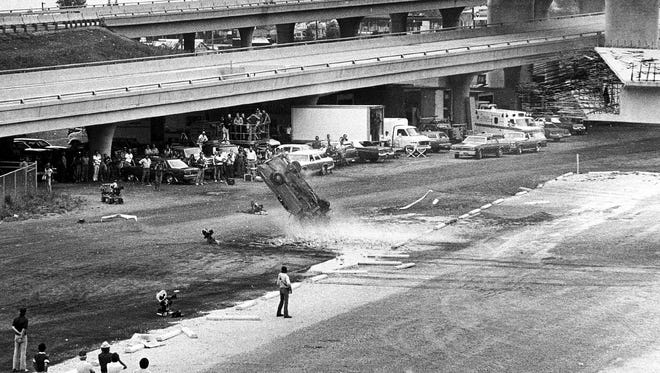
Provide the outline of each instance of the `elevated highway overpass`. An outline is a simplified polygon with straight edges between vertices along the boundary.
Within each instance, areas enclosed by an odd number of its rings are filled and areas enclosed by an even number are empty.
[[[417,34],[392,35],[386,37],[245,51],[231,53],[149,60],[111,64],[31,70],[0,75],[3,88],[0,92],[0,137],[46,130],[115,123],[160,116],[321,94],[413,80],[486,71],[555,59],[564,51],[595,47],[601,42],[604,19],[603,15],[584,16],[474,29]]]
[[[451,9],[482,5],[482,0],[281,0],[195,0],[191,1],[153,1],[117,6],[108,6],[62,9],[54,9],[19,12],[0,12],[0,31],[32,30],[41,27],[51,27],[73,25],[96,25],[103,26],[130,38],[193,33],[202,31],[250,28],[256,26],[289,24],[314,20],[335,19],[354,19],[366,16],[394,14],[404,14],[429,10]]]

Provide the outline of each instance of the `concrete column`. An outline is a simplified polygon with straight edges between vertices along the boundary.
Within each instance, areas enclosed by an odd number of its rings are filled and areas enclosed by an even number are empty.
[[[453,123],[468,123],[468,116],[470,87],[474,77],[474,74],[462,74],[448,77],[447,81],[452,92],[451,97],[452,98],[451,119]]]
[[[439,9],[442,17],[442,27],[447,28],[460,27],[460,17],[465,7],[454,7],[456,8],[451,8]]]
[[[501,95],[502,96],[499,102],[504,103],[503,108],[507,109],[516,110],[520,110],[520,101],[516,94],[516,89],[521,80],[521,75],[524,71],[522,67],[518,67],[504,68],[504,88]]]
[[[605,0],[578,0],[577,2],[579,13],[590,13],[603,12],[605,8]]]
[[[550,5],[552,4],[553,0],[535,0],[534,3],[534,19],[544,19],[549,17],[549,13]]]
[[[285,24],[280,24],[276,25],[277,37],[277,43],[280,44],[289,43],[293,43],[294,39],[295,23],[289,23]]]
[[[488,10],[488,24],[501,23],[517,23],[527,21],[534,18],[534,0],[487,0]]]
[[[408,13],[391,13],[390,16],[391,22],[390,33],[403,33],[407,31],[407,25]]]
[[[364,17],[351,17],[347,18],[337,19],[339,25],[340,33],[341,38],[353,37],[357,35],[359,31],[360,24],[363,18]]]
[[[240,42],[240,46],[243,47],[251,47],[252,45],[252,41],[255,28],[254,26],[250,27],[239,28]]]
[[[189,52],[194,52],[195,50],[195,38],[196,34],[194,33],[187,33],[183,35],[184,51]]]
[[[634,2],[630,2],[617,0],[606,0],[605,5],[606,21],[605,40],[606,46],[615,47],[630,47],[655,49],[658,45],[658,8],[660,0],[638,0]]]
[[[104,154],[111,155],[111,147],[114,134],[116,128],[116,124],[105,124],[101,125],[89,126],[85,128],[88,136],[89,149],[92,154],[98,150],[100,154]]]

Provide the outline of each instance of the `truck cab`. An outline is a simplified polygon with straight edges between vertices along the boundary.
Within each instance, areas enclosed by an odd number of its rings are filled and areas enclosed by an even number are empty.
[[[426,151],[430,149],[430,140],[427,136],[420,134],[416,127],[408,125],[407,119],[403,118],[385,118],[384,123],[384,130],[390,134],[390,142],[394,151],[403,151],[407,148],[413,148],[422,151]]]

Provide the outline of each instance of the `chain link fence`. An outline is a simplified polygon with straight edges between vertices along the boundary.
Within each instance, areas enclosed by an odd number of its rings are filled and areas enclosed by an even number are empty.
[[[23,166],[18,162],[0,162],[0,196],[1,198],[0,207],[4,207],[9,200],[17,200],[18,198],[28,194],[33,194],[37,192],[38,175],[37,174],[37,162],[33,162]]]

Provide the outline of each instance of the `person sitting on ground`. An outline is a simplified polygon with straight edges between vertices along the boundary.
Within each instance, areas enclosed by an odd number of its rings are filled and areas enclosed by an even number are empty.
[[[219,245],[220,244],[218,240],[213,237],[214,233],[215,232],[211,229],[207,230],[202,230],[202,233],[208,244],[215,244]]]
[[[157,313],[157,315],[164,317],[171,315],[171,306],[173,302],[172,299],[176,299],[176,294],[172,295],[173,296],[168,296],[166,290],[162,290],[157,293],[157,299],[159,303],[159,307]]]
[[[261,215],[266,214],[266,212],[263,208],[263,204],[259,204],[252,200],[251,203],[251,208],[250,212],[253,214]]]

